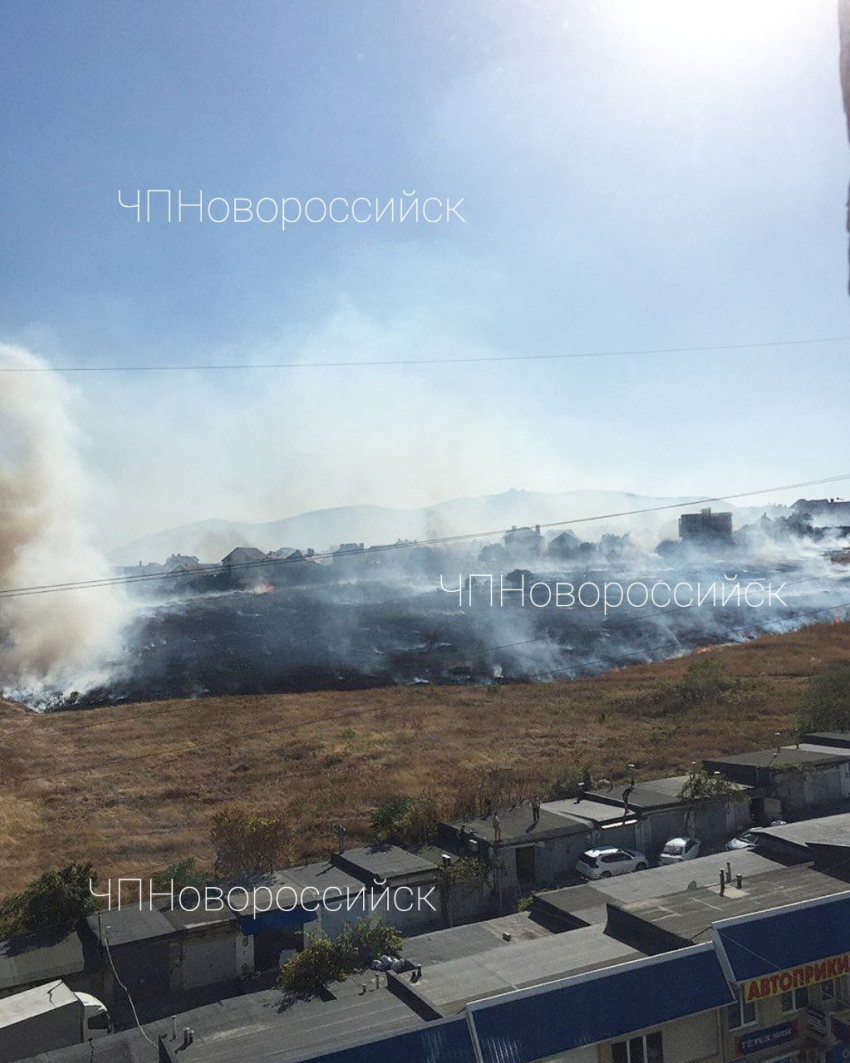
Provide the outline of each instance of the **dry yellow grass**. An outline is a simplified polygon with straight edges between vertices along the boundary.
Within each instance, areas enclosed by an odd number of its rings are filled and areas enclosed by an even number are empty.
[[[747,679],[745,696],[673,719],[622,708],[623,696],[681,676],[691,659],[634,667],[587,679],[491,689],[427,687],[199,699],[132,704],[88,711],[39,716],[0,702],[0,896],[13,892],[45,869],[74,860],[92,861],[102,877],[145,876],[187,855],[211,865],[210,822],[217,809],[231,801],[289,810],[300,857],[321,854],[333,845],[335,823],[345,822],[351,839],[365,837],[370,809],[391,793],[417,794],[433,784],[450,792],[454,781],[473,766],[514,766],[535,790],[559,768],[589,766],[596,775],[620,774],[631,760],[643,777],[687,770],[694,759],[769,745],[777,729],[791,736],[796,702],[808,676],[839,662],[850,662],[850,624],[813,626],[796,633],[713,650],[730,675]]]

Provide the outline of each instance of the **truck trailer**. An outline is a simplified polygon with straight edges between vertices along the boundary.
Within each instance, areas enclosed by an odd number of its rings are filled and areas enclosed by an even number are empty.
[[[105,1036],[110,1032],[111,1023],[107,1007],[93,995],[73,991],[60,979],[49,983],[0,999],[0,1063],[7,1063],[54,1049],[62,1048]]]

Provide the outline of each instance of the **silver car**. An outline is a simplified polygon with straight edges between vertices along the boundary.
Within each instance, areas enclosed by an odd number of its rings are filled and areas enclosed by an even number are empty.
[[[578,859],[576,870],[587,879],[602,879],[637,871],[645,870],[648,866],[647,858],[641,851],[614,846],[591,849],[583,853]]]
[[[754,849],[760,840],[759,834],[755,831],[749,830],[731,839],[727,842],[725,847],[727,850]]]
[[[659,865],[673,864],[696,858],[700,854],[701,843],[698,839],[691,837],[676,837],[668,840],[659,856]]]

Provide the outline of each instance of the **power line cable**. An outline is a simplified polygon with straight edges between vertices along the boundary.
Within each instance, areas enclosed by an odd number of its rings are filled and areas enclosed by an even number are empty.
[[[808,346],[850,342],[850,335],[741,343],[616,350],[596,350],[550,354],[467,356],[443,358],[377,359],[347,361],[341,360],[317,362],[221,363],[185,363],[175,364],[87,366],[83,365],[31,366],[0,367],[0,373],[143,373],[197,371],[241,371],[289,369],[311,369],[474,364],[549,361],[650,356],[673,354],[688,354]]]
[[[850,480],[850,473],[835,476],[695,499],[583,517],[539,523],[539,528],[554,528],[635,516],[718,502],[727,502],[742,498],[835,483]],[[219,574],[224,571],[221,565],[201,565],[197,570],[120,576],[0,589],[0,599],[69,590],[157,581],[166,579],[198,577]],[[511,528],[501,528],[412,541],[407,540],[370,547],[373,554],[406,549],[435,546],[506,534]],[[280,564],[296,564],[335,557],[335,552],[327,551],[293,559],[269,557],[230,565],[227,571],[269,567]],[[365,556],[366,550],[362,553],[351,551],[352,556]]]

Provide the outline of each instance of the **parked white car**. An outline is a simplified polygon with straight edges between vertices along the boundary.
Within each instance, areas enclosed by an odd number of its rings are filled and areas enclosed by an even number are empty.
[[[648,867],[647,857],[641,852],[636,850],[616,847],[604,847],[587,850],[578,859],[576,870],[584,877],[590,879],[607,878],[632,872],[644,870]]]
[[[729,840],[726,844],[725,849],[730,850],[754,849],[760,839],[758,833],[752,830],[748,830],[737,836]]]
[[[668,840],[659,856],[659,865],[675,864],[695,858],[700,854],[701,843],[698,839],[691,837],[676,837]]]

